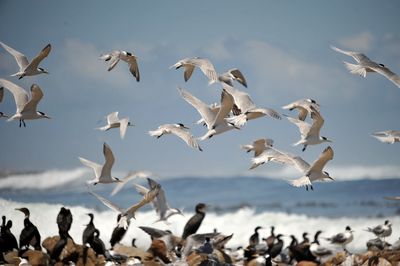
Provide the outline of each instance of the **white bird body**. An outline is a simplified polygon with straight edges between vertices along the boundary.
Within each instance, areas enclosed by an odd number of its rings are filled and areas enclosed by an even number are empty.
[[[231,69],[228,71],[220,75],[218,78],[220,82],[223,82],[231,86],[233,86],[233,81],[235,80],[237,81],[245,87],[247,87],[247,83],[245,78],[243,74],[241,73],[239,69],[235,68],[236,69]]]
[[[376,138],[380,141],[384,143],[392,144],[396,142],[400,142],[400,131],[394,130],[386,130],[388,131],[383,131],[372,133],[371,135]]]
[[[99,58],[106,61],[110,61],[108,71],[111,71],[117,64],[121,59],[127,63],[128,63],[131,74],[135,77],[137,82],[141,81],[140,80],[140,75],[138,66],[137,61],[137,56],[133,54],[126,51],[120,50],[115,50],[111,52],[106,54],[102,54]]]
[[[301,99],[284,106],[281,108],[292,111],[292,110],[297,109],[298,109],[299,112],[298,117],[299,120],[304,121],[309,113],[311,114],[313,108],[318,112],[320,112],[320,107],[318,103],[314,100],[309,98],[310,99]]]
[[[287,117],[289,121],[296,125],[299,129],[301,135],[301,139],[296,143],[292,145],[296,146],[302,144],[303,146],[302,152],[306,150],[307,145],[315,145],[326,142],[333,142],[325,137],[320,136],[320,131],[324,123],[324,119],[322,117],[319,112],[312,108],[311,116],[313,120],[313,122],[311,125],[301,120],[291,117]]]
[[[184,67],[184,78],[185,82],[187,82],[191,76],[195,68],[196,67],[200,68],[201,71],[206,75],[209,80],[209,85],[218,81],[217,73],[213,65],[208,59],[204,58],[196,57],[192,57],[194,58],[185,58],[179,61],[170,67],[171,68],[180,69],[178,68]]]
[[[332,251],[326,248],[321,246],[319,243],[313,242],[312,244],[311,242],[309,249],[312,255],[318,258],[328,256],[332,254]]]
[[[359,64],[352,64],[344,61],[344,63],[347,69],[353,74],[357,74],[365,78],[368,72],[375,72],[380,74],[384,76],[388,79],[398,87],[400,88],[400,77],[382,64],[377,63],[368,58],[365,54],[357,52],[350,51],[346,51],[338,48],[331,45],[332,49],[338,52],[352,57]]]
[[[223,89],[221,96],[221,104],[217,114],[214,109],[197,98],[184,89],[178,88],[179,91],[183,99],[195,108],[204,120],[207,126],[208,132],[198,139],[203,140],[210,138],[215,135],[220,134],[235,128],[233,126],[227,123],[226,118],[229,114],[232,109],[233,105],[233,97],[224,90]]]
[[[107,115],[107,125],[97,128],[98,129],[102,131],[106,131],[113,128],[120,128],[120,135],[121,139],[123,139],[126,133],[127,127],[129,126],[133,126],[133,124],[131,124],[128,117],[120,119],[118,116],[118,112],[114,112]]]
[[[152,131],[148,131],[149,135],[152,136],[159,138],[163,135],[166,134],[173,134],[177,136],[186,142],[187,145],[200,151],[202,151],[201,147],[198,145],[197,141],[193,136],[183,124],[166,124],[158,126],[158,129]]]
[[[269,108],[260,108],[256,106],[250,97],[249,94],[239,90],[225,83],[222,83],[224,90],[233,97],[234,102],[234,106],[232,111],[235,116],[225,119],[230,123],[231,123],[236,127],[240,128],[249,120],[255,119],[267,115],[273,118],[277,119],[281,119],[280,114],[274,110]]]
[[[79,159],[81,163],[88,167],[92,168],[94,170],[95,176],[93,179],[88,181],[87,184],[93,184],[95,185],[99,183],[107,184],[110,183],[121,182],[118,178],[114,177],[112,177],[111,172],[112,167],[115,161],[115,159],[111,149],[105,142],[103,145],[103,154],[105,158],[105,161],[103,165],[101,165],[83,158],[79,157]]]
[[[332,160],[334,155],[333,149],[329,145],[321,154],[318,159],[314,161],[312,165],[309,164],[300,157],[299,156],[291,157],[292,162],[295,167],[304,175],[296,180],[291,181],[291,184],[296,187],[301,187],[305,186],[308,191],[308,185],[313,189],[312,182],[318,181],[322,181],[326,179],[330,179],[333,180],[333,178],[329,176],[328,172],[322,171],[328,161]]]
[[[156,186],[143,196],[143,198],[138,203],[134,204],[130,207],[127,209],[123,209],[119,207],[110,201],[102,197],[94,192],[90,190],[88,192],[92,194],[106,206],[112,210],[118,212],[121,217],[120,218],[118,222],[118,227],[122,227],[126,230],[127,230],[131,219],[134,218],[135,220],[135,213],[138,209],[147,204],[151,202],[157,195],[159,191],[159,186]]]
[[[8,119],[8,121],[15,120],[19,119],[20,123],[20,128],[22,121],[25,127],[25,123],[24,120],[31,120],[45,118],[50,119],[45,113],[37,111],[37,106],[39,102],[43,97],[43,93],[39,86],[34,83],[31,87],[31,98],[29,101],[29,96],[27,92],[23,89],[15,84],[9,81],[4,79],[0,79],[0,87],[3,87],[7,89],[13,94],[16,105],[16,113]]]
[[[10,76],[18,76],[20,80],[22,78],[25,76],[31,76],[45,73],[47,74],[49,73],[42,68],[39,68],[38,66],[42,60],[46,57],[47,57],[51,50],[51,45],[49,44],[43,48],[39,54],[30,62],[28,60],[26,56],[12,48],[1,42],[0,41],[0,45],[12,55],[13,55],[19,66],[19,72],[16,73]]]

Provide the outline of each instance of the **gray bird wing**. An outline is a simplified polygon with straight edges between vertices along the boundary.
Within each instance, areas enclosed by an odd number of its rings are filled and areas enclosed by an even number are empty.
[[[0,41],[0,45],[2,45],[4,49],[8,51],[11,55],[13,55],[19,66],[20,70],[21,71],[25,70],[25,69],[29,64],[29,62],[26,56],[23,54],[10,47],[5,44],[1,42]]]
[[[47,57],[51,50],[51,45],[49,44],[46,46],[45,46],[35,58],[33,58],[29,65],[28,64],[27,70],[35,70],[39,67],[38,66],[43,59]]]
[[[0,87],[3,87],[7,89],[13,94],[17,109],[17,112],[21,112],[26,104],[27,104],[29,98],[28,94],[25,90],[13,83],[9,81],[4,79],[0,79]]]
[[[22,111],[27,111],[36,112],[37,106],[39,102],[42,98],[43,97],[43,93],[39,86],[35,84],[33,84],[30,89],[31,91],[31,99],[27,102]]]

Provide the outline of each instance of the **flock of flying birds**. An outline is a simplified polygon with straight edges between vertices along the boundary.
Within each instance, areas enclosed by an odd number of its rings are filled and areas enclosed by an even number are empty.
[[[182,139],[189,147],[203,151],[198,142],[234,129],[240,129],[250,120],[266,116],[276,119],[282,119],[281,115],[273,109],[257,106],[248,93],[233,87],[233,82],[236,81],[247,88],[247,81],[239,69],[232,69],[219,75],[210,61],[205,58],[194,57],[180,60],[170,67],[176,69],[183,68],[185,83],[189,80],[195,68],[199,68],[207,78],[210,84],[220,82],[222,86],[220,103],[208,105],[184,89],[178,88],[179,93],[184,100],[197,110],[202,118],[196,123],[205,125],[208,129],[203,136],[196,138],[192,135],[187,127],[181,123],[160,125],[157,129],[148,131],[149,135],[159,138],[166,134],[172,134]],[[301,177],[290,182],[293,186],[313,189],[312,182],[333,178],[323,169],[327,162],[333,159],[334,153],[331,147],[327,147],[313,163],[309,164],[300,157],[277,149],[273,145],[273,140],[267,139],[258,139],[251,144],[242,146],[247,152],[254,151],[251,169],[270,161],[293,166],[300,171]],[[315,145],[332,141],[319,134],[325,122],[320,111],[320,106],[314,99],[301,99],[284,106],[283,109],[292,110],[297,109],[299,113],[297,118],[287,116],[288,121],[297,126],[300,132],[300,140],[293,146],[302,145],[304,152],[308,145]],[[22,88],[10,81],[0,78],[0,102],[4,98],[4,88],[8,90],[13,94],[16,105],[16,112],[7,121],[19,120],[19,126],[26,126],[25,120],[50,118],[46,113],[37,110],[37,106],[43,96],[43,91],[36,83],[31,86],[31,96]],[[367,72],[375,72],[383,75],[400,88],[400,77],[381,64],[375,63],[362,53],[347,51],[331,46],[333,50],[354,58],[357,64],[344,62],[347,69],[352,73],[366,77]],[[20,79],[27,76],[49,73],[38,65],[48,56],[51,50],[51,44],[46,45],[38,55],[30,62],[25,55],[1,42],[1,46],[15,58],[19,66],[19,71],[11,76],[16,76]],[[111,169],[115,160],[110,147],[104,143],[105,164],[100,165],[82,158],[79,158],[83,164],[94,169],[95,177],[89,184],[121,182],[118,178],[112,177]],[[141,80],[136,56],[130,52],[116,50],[102,55],[99,58],[109,63],[108,71],[112,71],[121,59],[128,64],[129,70],[138,83]],[[119,128],[121,139],[125,136],[127,128],[134,125],[127,118],[118,118],[118,112],[114,112],[107,115],[107,124],[96,129],[104,131],[114,128]],[[400,131],[388,130],[371,134],[382,142],[390,143],[400,142]],[[5,113],[0,112],[0,117],[8,117]],[[310,122],[305,121],[310,116]]]
[[[282,115],[272,109],[256,105],[248,93],[233,87],[234,81],[247,88],[247,81],[239,69],[232,69],[222,74],[218,74],[210,61],[204,58],[194,57],[180,60],[170,67],[176,69],[183,68],[185,83],[189,80],[194,70],[198,68],[205,74],[210,84],[218,82],[222,85],[220,102],[209,105],[199,99],[186,90],[178,87],[178,92],[184,100],[197,110],[201,117],[196,123],[206,126],[207,130],[203,136],[196,138],[192,135],[187,127],[181,123],[160,125],[157,129],[149,131],[149,135],[158,138],[167,134],[175,135],[184,141],[189,147],[202,151],[198,141],[204,141],[214,136],[228,131],[242,128],[248,121],[265,116],[275,119],[282,119]],[[182,214],[181,210],[169,206],[166,200],[165,193],[160,184],[148,177],[153,174],[146,171],[132,172],[122,179],[114,177],[111,172],[115,159],[110,147],[105,142],[103,146],[104,164],[99,164],[83,158],[78,157],[82,164],[93,169],[95,178],[87,182],[88,191],[106,206],[118,213],[117,225],[114,230],[110,242],[112,246],[120,241],[128,229],[131,219],[135,217],[135,212],[144,205],[152,203],[159,217],[159,221],[165,221],[173,215]],[[291,185],[313,190],[313,182],[333,179],[327,172],[323,170],[328,161],[333,160],[334,152],[330,146],[326,147],[317,159],[311,164],[296,155],[281,151],[274,147],[272,139],[259,139],[250,144],[240,146],[248,152],[254,151],[250,170],[270,161],[292,166],[299,170],[301,177],[291,181]],[[292,117],[286,116],[289,122],[295,125],[300,132],[300,140],[293,145],[302,145],[303,153],[309,145],[316,145],[327,142],[332,142],[327,137],[321,136],[320,132],[324,124],[324,120],[321,114],[320,105],[314,99],[300,99],[282,107],[287,110],[298,110],[298,117]],[[35,83],[30,88],[31,96],[22,88],[12,82],[5,79],[0,79],[0,103],[3,99],[4,88],[12,92],[16,105],[16,111],[7,121],[19,120],[19,127],[26,126],[25,120],[46,119],[51,118],[43,112],[37,110],[37,106],[43,96],[43,90]],[[135,188],[143,197],[139,202],[126,209],[122,209],[107,199],[93,192],[90,187],[99,183],[107,184],[117,183],[111,195],[115,195],[126,183],[137,177],[147,178],[149,188],[134,183]],[[367,72],[375,72],[383,75],[400,88],[400,77],[381,64],[375,63],[362,53],[347,51],[331,46],[333,50],[354,58],[357,64],[344,62],[346,67],[352,74],[356,74],[366,77]],[[0,41],[2,47],[14,56],[19,66],[19,71],[13,75],[19,79],[48,72],[39,67],[40,62],[47,57],[51,50],[51,44],[46,45],[39,54],[29,62],[26,56]],[[113,70],[120,60],[126,62],[132,75],[139,83],[140,77],[136,55],[128,52],[116,50],[98,57],[109,63],[108,71]],[[127,128],[134,125],[126,118],[119,118],[117,111],[107,115],[107,124],[96,129],[104,131],[114,128],[119,128],[121,140],[125,136]],[[371,134],[382,142],[390,143],[400,142],[400,131],[389,130]],[[185,227],[184,233],[193,227],[197,230],[204,216],[205,205],[200,203],[196,208],[196,215],[191,218]],[[344,234],[332,237],[332,243],[336,242],[344,246],[352,240],[352,231],[349,226]],[[313,252],[320,252],[319,245],[309,249]],[[21,209],[25,214],[29,221],[29,211]],[[9,116],[0,111],[0,118]],[[97,237],[94,230],[89,237]],[[371,230],[379,231],[380,227]],[[91,224],[94,219],[91,215]],[[150,229],[143,227],[145,231]]]

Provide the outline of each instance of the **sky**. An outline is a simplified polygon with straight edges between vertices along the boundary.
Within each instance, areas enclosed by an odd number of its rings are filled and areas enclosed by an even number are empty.
[[[392,71],[400,74],[400,2],[396,1],[218,1],[117,1],[33,1],[7,0],[0,2],[0,41],[32,58],[49,42],[52,46],[51,54],[40,65],[51,73],[20,79],[9,76],[19,70],[15,60],[6,50],[0,48],[0,78],[7,79],[28,90],[34,82],[42,88],[44,97],[37,108],[50,116],[51,120],[26,121],[27,128],[18,128],[18,121],[0,120],[0,170],[67,170],[82,167],[77,157],[83,157],[99,163],[103,163],[102,146],[104,141],[110,145],[116,158],[113,170],[119,172],[134,170],[149,170],[160,176],[179,176],[298,175],[295,171],[276,165],[266,165],[249,172],[250,156],[238,147],[260,138],[272,138],[277,149],[301,155],[308,162],[313,162],[328,145],[309,146],[305,152],[301,152],[301,146],[292,147],[300,138],[298,129],[286,119],[276,120],[265,117],[251,121],[240,130],[231,131],[200,143],[203,152],[192,149],[175,136],[167,135],[157,140],[146,133],[165,123],[182,123],[188,126],[195,137],[203,136],[207,129],[192,123],[200,118],[198,113],[180,97],[176,87],[182,87],[206,103],[219,102],[222,86],[218,84],[208,85],[207,78],[197,69],[187,83],[183,78],[183,71],[168,68],[180,59],[195,56],[208,58],[220,74],[231,68],[239,68],[247,79],[248,88],[236,87],[247,92],[258,106],[272,108],[283,114],[295,116],[280,107],[301,98],[313,98],[319,102],[325,122],[320,134],[333,140],[334,158],[327,166],[331,176],[339,180],[351,176],[400,177],[400,144],[389,145],[379,142],[369,135],[373,132],[392,129],[400,130],[400,89],[379,74],[370,74],[365,78],[348,73],[342,62],[353,60],[330,49],[330,45],[365,53],[370,58],[389,67]],[[112,71],[108,72],[106,63],[98,59],[99,55],[116,49],[127,50],[137,55],[141,79],[137,83],[124,62],[120,62]],[[105,115],[118,110],[121,117],[128,117],[136,125],[128,129],[124,140],[120,139],[118,130],[103,132],[94,129],[105,124]],[[6,90],[0,110],[7,114],[15,113],[15,105],[11,94]]]

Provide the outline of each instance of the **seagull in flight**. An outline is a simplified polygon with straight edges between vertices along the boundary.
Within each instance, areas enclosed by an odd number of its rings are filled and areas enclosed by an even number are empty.
[[[150,189],[147,188],[143,186],[137,184],[133,184],[138,193],[142,195],[143,196],[147,194],[150,190],[156,188],[154,187],[159,187],[159,191],[156,197],[153,199],[152,204],[155,210],[159,217],[159,219],[155,222],[163,221],[167,221],[168,218],[174,215],[178,214],[183,215],[181,210],[175,208],[171,208],[168,204],[166,198],[164,190],[163,190],[161,185],[152,179],[151,178],[147,178],[148,184],[150,188]]]
[[[298,156],[290,157],[292,161],[291,164],[303,174],[303,176],[290,182],[292,186],[301,187],[305,186],[307,191],[309,185],[312,191],[313,189],[312,182],[318,181],[322,181],[325,179],[329,179],[334,180],[329,174],[329,173],[323,170],[327,162],[333,159],[334,153],[332,148],[329,145],[321,154],[317,160],[311,165]]]
[[[159,138],[163,135],[166,134],[173,134],[177,136],[186,142],[187,145],[200,151],[202,151],[201,147],[198,144],[196,139],[191,134],[188,130],[189,128],[180,123],[176,124],[168,124],[160,125],[157,129],[152,131],[148,131],[149,135],[152,136]]]
[[[0,102],[2,102],[4,95],[4,87],[0,87]],[[2,112],[0,112],[0,118],[2,117],[7,117],[5,118],[9,117]]]
[[[108,184],[108,183],[121,182],[118,178],[114,177],[112,177],[111,172],[112,167],[115,161],[115,159],[111,149],[104,141],[103,148],[103,153],[105,160],[104,164],[102,165],[96,163],[80,157],[79,158],[82,164],[93,169],[95,174],[95,177],[91,180],[88,181],[87,184],[93,184],[95,185],[99,183]]]
[[[97,128],[98,129],[102,131],[106,131],[112,128],[120,128],[120,136],[122,140],[124,137],[128,126],[133,126],[133,124],[131,124],[128,117],[126,118],[119,119],[118,116],[118,112],[115,112],[108,114],[106,118],[107,118],[107,125]]]
[[[400,77],[389,69],[385,65],[377,63],[368,58],[365,54],[357,52],[343,50],[331,45],[330,47],[335,51],[352,57],[358,64],[352,64],[344,61],[346,68],[353,74],[357,74],[365,78],[368,72],[375,72],[380,74],[384,76],[388,79],[398,87],[400,88]]]
[[[221,104],[217,113],[215,109],[214,109],[197,98],[184,89],[178,88],[179,91],[183,99],[195,108],[201,116],[204,122],[206,123],[208,131],[206,134],[199,138],[199,140],[204,140],[235,128],[235,127],[227,123],[226,118],[232,110],[233,104],[233,97],[223,89],[221,96]]]
[[[169,68],[173,68],[178,69],[182,67],[184,68],[184,78],[185,82],[187,82],[191,76],[195,68],[196,67],[201,68],[200,69],[206,76],[209,80],[209,85],[218,81],[218,77],[214,67],[213,65],[208,59],[204,58],[196,57],[192,57],[194,58],[185,58],[179,61]]]
[[[236,127],[241,127],[249,120],[255,119],[267,115],[276,119],[281,119],[280,114],[274,110],[270,108],[261,108],[257,107],[250,97],[248,93],[243,92],[225,83],[222,83],[223,89],[234,98],[234,105],[232,111],[235,116],[225,119]]]
[[[118,212],[120,216],[117,227],[123,228],[127,230],[131,219],[134,218],[135,220],[135,214],[138,209],[151,202],[152,202],[157,195],[159,191],[160,188],[158,185],[150,190],[143,197],[139,202],[134,204],[130,207],[127,209],[123,209],[119,207],[110,201],[90,190],[88,192],[94,196],[106,206],[112,210]]]
[[[51,46],[50,44],[46,45],[36,57],[31,60],[33,61],[29,62],[29,61],[25,55],[8,46],[2,42],[0,42],[0,45],[12,55],[13,55],[19,66],[19,72],[16,73],[10,76],[18,76],[20,80],[21,79],[25,76],[31,76],[45,73],[48,74],[48,72],[38,66],[43,59],[47,57],[51,50]]]
[[[271,139],[257,139],[251,144],[241,145],[240,147],[243,149],[248,153],[252,151],[254,151],[254,157],[256,157],[260,155],[261,153],[267,149],[267,147],[272,147],[273,145],[273,140]]]
[[[51,118],[41,111],[37,111],[37,106],[39,102],[43,97],[43,93],[41,89],[38,85],[34,84],[30,87],[31,94],[31,98],[29,101],[29,96],[27,92],[23,89],[15,84],[9,81],[4,79],[0,79],[0,88],[5,88],[9,90],[13,94],[16,105],[16,113],[6,121],[10,121],[19,119],[19,127],[21,127],[21,122],[25,128],[26,127],[25,120],[29,120],[40,119],[45,118],[49,119]]]
[[[293,111],[291,110],[297,109],[299,113],[298,115],[298,119],[302,121],[304,121],[309,113],[311,114],[312,110],[311,107],[312,107],[318,112],[320,112],[320,106],[315,100],[308,98],[310,99],[301,99],[284,106],[281,108],[288,110]]]
[[[283,164],[287,164],[294,165],[293,161],[294,155],[284,152],[281,151],[273,147],[272,143],[273,143],[271,139],[270,145],[266,145],[266,147],[264,151],[260,154],[252,159],[252,164],[250,168],[250,170],[251,170],[265,163],[270,161]]]
[[[138,66],[137,61],[137,56],[129,52],[121,50],[115,50],[111,52],[106,54],[103,54],[98,58],[107,61],[105,62],[110,61],[108,71],[111,71],[117,64],[120,60],[122,60],[128,63],[131,74],[135,77],[137,82],[141,81],[140,80],[140,75]]]
[[[318,111],[311,106],[312,113],[311,111],[311,118],[313,119],[313,123],[311,125],[306,122],[300,120],[292,117],[287,117],[289,121],[296,125],[298,127],[301,134],[301,139],[296,143],[292,146],[296,146],[302,143],[303,147],[302,151],[304,152],[308,145],[315,145],[326,142],[333,142],[325,137],[320,136],[320,130],[324,124],[324,120]]]
[[[246,80],[244,76],[239,69],[235,68],[233,69],[231,69],[224,73],[220,75],[219,76],[218,78],[220,82],[223,82],[231,86],[233,86],[233,81],[235,80],[245,87],[247,88],[247,84]]]
[[[388,131],[383,131],[372,133],[371,135],[376,138],[380,141],[384,143],[392,144],[396,142],[400,142],[400,131],[394,130],[386,130]]]
[[[119,180],[122,182],[118,182],[114,188],[110,195],[113,196],[119,192],[123,187],[124,185],[130,181],[139,177],[140,178],[145,178],[149,177],[153,175],[151,172],[147,171],[131,171],[123,178]]]

